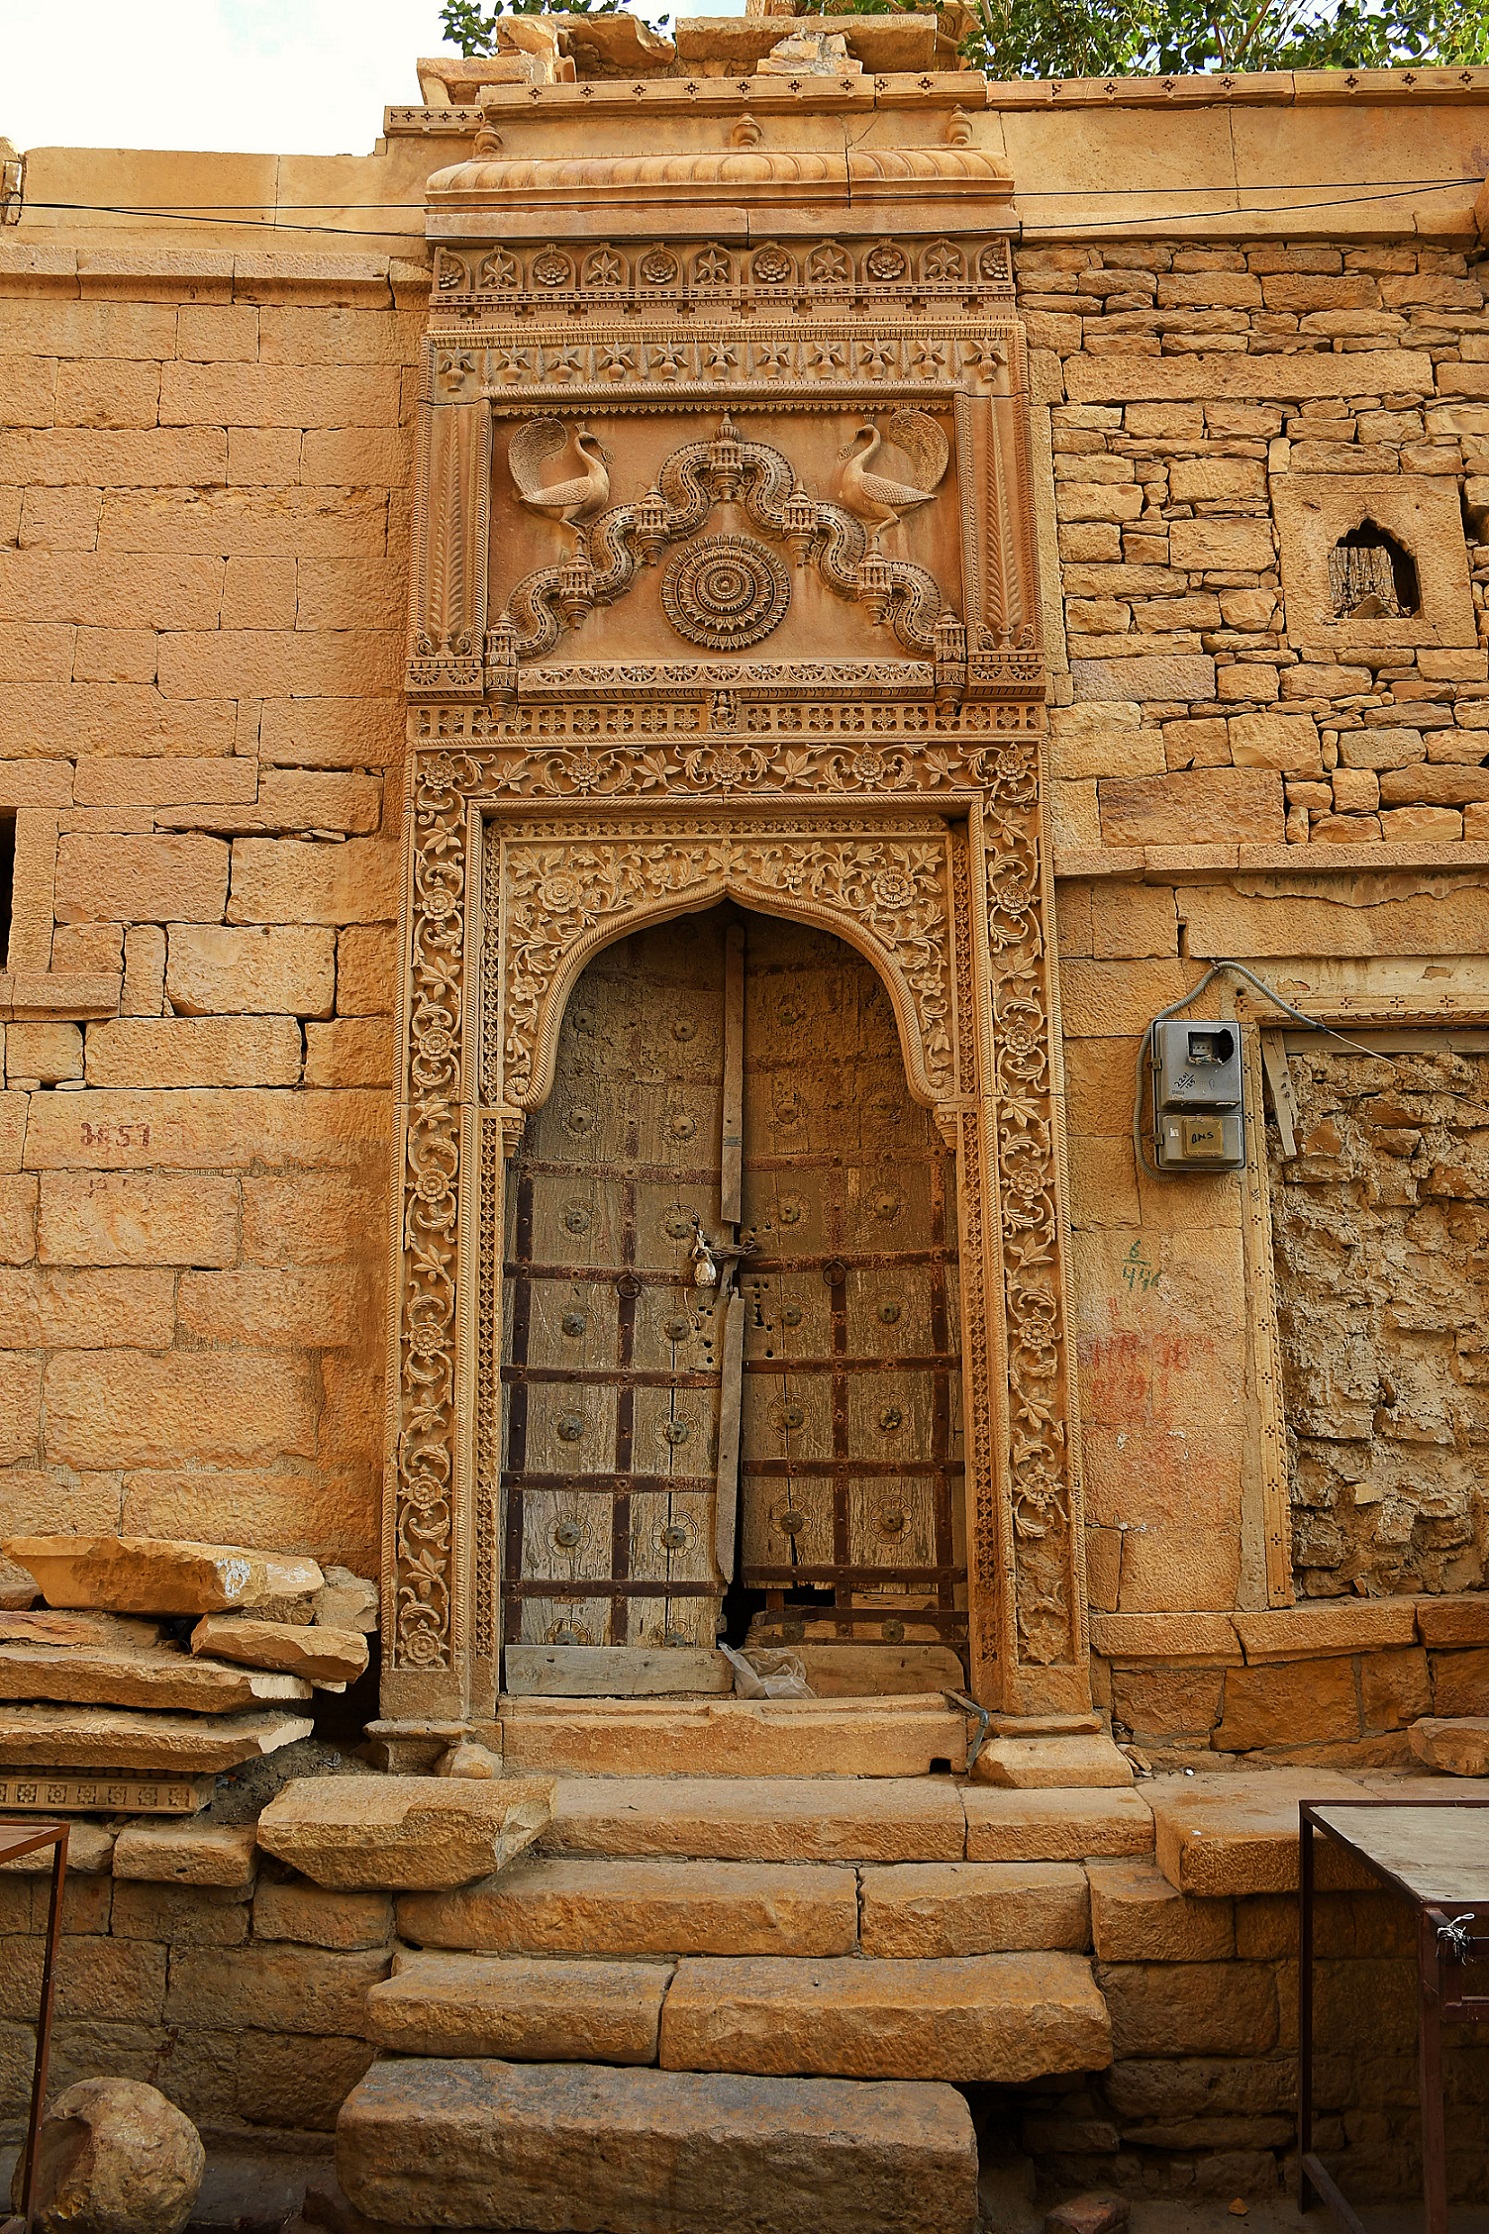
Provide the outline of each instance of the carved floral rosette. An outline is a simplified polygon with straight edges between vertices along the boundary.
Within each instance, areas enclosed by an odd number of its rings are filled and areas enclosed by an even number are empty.
[[[499,1126],[513,1143],[524,1111],[545,1098],[564,999],[590,954],[648,920],[706,905],[718,894],[814,923],[851,941],[879,968],[898,1017],[910,1085],[958,1149],[970,1446],[969,1566],[975,1688],[1007,1708],[1074,1704],[1084,1689],[1083,1583],[1068,1379],[1043,885],[1037,736],[1023,731],[987,737],[949,727],[905,794],[830,785],[782,817],[794,780],[795,740],[768,739],[733,769],[727,790],[676,765],[664,789],[636,781],[627,807],[595,815],[556,812],[544,756],[494,743],[417,751],[412,768],[396,1415],[389,1504],[389,1710],[489,1713],[496,1657],[496,1429],[489,1391],[464,1399],[461,1358],[474,1347],[491,1373],[500,1271]]]

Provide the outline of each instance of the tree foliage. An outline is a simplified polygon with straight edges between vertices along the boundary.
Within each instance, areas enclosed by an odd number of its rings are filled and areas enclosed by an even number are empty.
[[[978,22],[960,44],[965,59],[994,78],[1052,78],[1158,74],[1218,74],[1272,70],[1474,65],[1489,62],[1489,0],[972,0]],[[478,0],[445,0],[440,19],[445,35],[470,56],[494,52],[498,14],[610,14],[622,12],[620,0],[514,0],[491,16],[482,13]],[[806,12],[830,15],[939,11],[944,0],[807,0]],[[633,11],[657,30],[669,20],[638,5]]]

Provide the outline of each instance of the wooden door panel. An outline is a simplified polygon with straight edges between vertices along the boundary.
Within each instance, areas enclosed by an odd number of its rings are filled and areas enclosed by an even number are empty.
[[[934,1489],[929,1479],[888,1479],[876,1481],[858,1480],[849,1486],[849,1561],[853,1567],[924,1568],[934,1565],[936,1553],[936,1522]]]
[[[574,991],[561,1032],[553,1095],[530,1120],[513,1169],[507,1247],[505,1539],[506,1632],[515,1642],[713,1643],[723,1585],[712,1551],[719,1380],[712,1297],[703,1305],[692,1284],[696,1225],[716,1231],[722,1098],[722,928],[707,918],[641,932],[596,957]]]

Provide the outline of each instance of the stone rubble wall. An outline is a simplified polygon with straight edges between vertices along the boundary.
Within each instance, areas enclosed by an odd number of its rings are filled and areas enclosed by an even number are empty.
[[[1348,1591],[1460,1590],[1482,1586],[1489,1547],[1489,1384],[1485,1328],[1489,1312],[1489,1056],[1448,1052],[1372,1059],[1332,1051],[1288,1059],[1299,1107],[1298,1156],[1284,1161],[1274,1144],[1271,1173],[1284,1389],[1290,1446],[1294,1568],[1308,1597],[1329,1597]]]
[[[402,722],[401,697],[415,359],[427,274],[386,257],[181,249],[103,253],[8,246],[0,260],[0,811],[16,811],[16,886],[0,1115],[0,1532],[82,1528],[291,1546],[376,1573]]]
[[[1489,464],[1489,325],[1482,260],[1427,245],[1123,242],[1021,248],[1016,257],[1019,297],[1033,352],[1035,403],[1048,404],[1067,672],[1050,715],[1058,848],[1076,854],[1154,846],[1489,841],[1489,685],[1483,648],[1489,547],[1479,540]],[[1427,484],[1432,524],[1415,529],[1426,625],[1383,647],[1367,624],[1322,625],[1315,610],[1287,612],[1280,558],[1309,540],[1298,511],[1325,486],[1331,505],[1357,491],[1379,509],[1416,502]],[[1471,582],[1428,584],[1460,491],[1467,505]]]

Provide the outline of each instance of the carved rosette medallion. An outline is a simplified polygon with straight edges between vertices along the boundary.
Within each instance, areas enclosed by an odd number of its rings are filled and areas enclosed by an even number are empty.
[[[742,648],[768,637],[783,620],[790,602],[790,578],[780,560],[764,546],[744,538],[723,535],[703,538],[680,552],[663,571],[660,597],[671,626],[688,641],[715,650]]]

